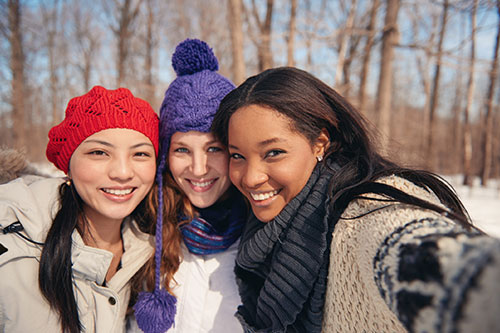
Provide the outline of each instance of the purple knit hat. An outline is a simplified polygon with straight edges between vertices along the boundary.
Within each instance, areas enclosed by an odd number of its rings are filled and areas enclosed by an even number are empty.
[[[177,75],[166,91],[160,110],[160,141],[161,145],[156,179],[158,186],[158,200],[159,206],[157,216],[155,240],[156,244],[155,255],[155,289],[153,293],[140,293],[134,309],[138,325],[144,332],[164,332],[170,328],[173,323],[176,311],[176,299],[165,290],[160,288],[161,275],[160,270],[162,251],[163,193],[162,189],[163,175],[166,171],[167,163],[166,163],[172,135],[177,132],[187,132],[192,131],[209,132],[215,114],[221,101],[235,86],[231,81],[217,73],[218,67],[218,61],[208,44],[198,39],[186,39],[177,46],[172,58],[172,65]]]

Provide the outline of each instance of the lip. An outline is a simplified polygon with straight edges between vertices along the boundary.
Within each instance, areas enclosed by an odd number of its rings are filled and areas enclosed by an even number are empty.
[[[196,180],[188,179],[186,178],[187,183],[188,183],[193,191],[200,193],[206,192],[210,190],[215,184],[218,180],[220,178],[215,178],[204,180]],[[204,184],[202,185],[199,184]]]
[[[109,200],[114,201],[112,202],[120,203],[125,202],[129,200],[133,197],[135,192],[137,189],[137,187],[102,187],[104,188],[100,188],[101,193]],[[124,191],[131,190],[130,193],[125,194],[111,193],[110,194],[109,190],[114,191]],[[105,189],[109,191],[107,193]]]
[[[248,196],[247,196],[251,203],[253,205],[257,207],[264,207],[269,205],[276,199],[278,195],[281,191],[281,189],[279,190],[266,191],[252,192],[248,191]],[[262,200],[258,200],[254,199],[254,196],[259,195],[273,193],[271,192],[276,192],[270,197]]]

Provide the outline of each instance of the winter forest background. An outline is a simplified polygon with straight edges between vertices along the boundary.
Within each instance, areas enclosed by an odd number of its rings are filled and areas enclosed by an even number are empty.
[[[137,96],[150,102],[157,111],[165,90],[175,77],[170,62],[175,46],[185,38],[201,38],[209,43],[219,59],[221,73],[239,84],[247,77],[271,67],[290,65],[309,71],[332,86],[364,113],[377,130],[380,147],[391,158],[408,166],[428,169],[443,175],[453,175],[454,185],[472,185],[474,179],[479,179],[478,186],[496,186],[500,177],[500,87],[498,56],[500,40],[500,0],[183,0],[0,0],[0,146],[23,149],[31,162],[44,162],[48,129],[62,119],[69,98],[86,93],[95,84],[108,88],[127,87]]]

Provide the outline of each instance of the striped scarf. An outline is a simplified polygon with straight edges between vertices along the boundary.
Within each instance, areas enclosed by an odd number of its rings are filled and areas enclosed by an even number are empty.
[[[227,199],[216,203],[208,208],[198,209],[199,215],[189,222],[181,226],[184,242],[190,252],[199,255],[203,255],[212,254],[224,251],[232,245],[240,236],[242,232],[246,216],[247,209],[244,201],[241,195],[234,190],[232,195]]]

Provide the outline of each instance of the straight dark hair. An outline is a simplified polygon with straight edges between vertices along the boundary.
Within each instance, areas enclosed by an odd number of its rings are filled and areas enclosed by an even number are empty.
[[[83,210],[83,202],[73,184],[69,185],[62,183],[59,188],[59,201],[60,207],[47,234],[41,255],[39,269],[39,287],[42,294],[48,302],[50,306],[58,315],[63,333],[79,333],[83,328],[78,313],[78,307],[74,296],[71,254],[72,250],[72,233],[76,229],[83,238],[88,227]],[[147,201],[151,194],[150,192],[134,210],[131,215],[141,231],[149,232],[151,228],[153,219],[150,212],[147,208]],[[131,280],[131,295],[136,295],[143,287],[144,265]],[[129,307],[134,304],[130,302]],[[131,300],[136,298],[132,296]]]
[[[290,67],[282,67],[267,70],[248,79],[223,99],[212,123],[212,130],[217,138],[226,145],[228,144],[228,129],[231,116],[242,107],[253,105],[258,105],[270,108],[290,119],[292,129],[306,137],[311,144],[315,143],[322,130],[327,129],[330,139],[330,144],[325,153],[325,165],[329,166],[333,163],[341,167],[330,181],[330,192],[332,196],[330,202],[335,218],[338,219],[349,203],[363,194],[376,193],[388,198],[387,201],[407,203],[429,209],[451,217],[467,228],[471,228],[470,219],[466,210],[454,191],[441,177],[428,171],[411,169],[402,167],[382,156],[373,144],[375,136],[369,129],[368,122],[350,103],[333,89],[312,75],[302,70]],[[417,185],[433,192],[446,207],[434,204],[410,195],[396,188],[376,182],[379,178],[393,174],[405,178]]]
[[[78,218],[83,215],[83,206],[82,201],[74,188],[73,184],[68,185],[64,183],[59,187],[60,201],[60,208],[55,217],[47,235],[42,251],[39,268],[39,286],[42,293],[49,303],[52,309],[58,313],[63,332],[74,333],[80,332],[82,328],[79,318],[77,305],[74,297],[71,254],[72,244],[72,234],[75,228],[82,234],[82,231],[78,222]]]

